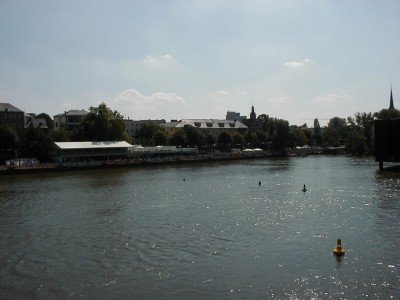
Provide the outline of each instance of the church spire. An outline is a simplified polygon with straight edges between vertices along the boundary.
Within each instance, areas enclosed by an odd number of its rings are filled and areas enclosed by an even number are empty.
[[[394,106],[392,93],[392,89],[391,87],[390,101],[390,105],[389,109],[394,109]]]

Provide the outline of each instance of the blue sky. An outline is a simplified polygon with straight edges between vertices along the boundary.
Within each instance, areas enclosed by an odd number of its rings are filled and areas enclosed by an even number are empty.
[[[257,113],[288,120],[292,124],[300,125],[306,122],[311,127],[313,118],[319,118],[322,124],[334,116],[346,117],[357,112],[374,112],[388,107],[391,82],[396,108],[400,108],[400,1],[381,0],[313,1],[183,1],[90,1],[38,1],[0,0],[0,102],[9,102],[28,112],[45,112],[52,116],[69,109],[87,109],[104,101],[112,108],[133,119],[164,118],[224,118],[228,110],[248,115],[253,104]]]

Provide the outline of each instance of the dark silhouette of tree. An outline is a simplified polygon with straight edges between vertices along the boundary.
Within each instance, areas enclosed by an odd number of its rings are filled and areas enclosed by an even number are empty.
[[[232,142],[235,146],[238,145],[242,146],[244,142],[244,138],[243,137],[240,133],[236,132],[232,135]]]
[[[101,103],[98,107],[90,107],[89,112],[82,123],[81,138],[87,139],[95,141],[118,141],[128,139],[127,135],[125,133],[123,119],[122,115],[118,111],[113,111],[107,107],[105,103]]]
[[[165,132],[165,130],[158,130],[153,134],[152,139],[154,145],[166,145],[167,143],[167,136]]]
[[[50,134],[51,138],[54,142],[68,142],[70,141],[70,137],[68,131],[64,128],[60,128],[60,129],[52,131]]]
[[[215,136],[213,136],[210,134],[206,134],[205,138],[205,142],[208,147],[209,145],[209,147],[214,145],[216,141],[214,137]]]
[[[366,151],[362,155],[372,151],[373,145],[374,123],[374,115],[371,113],[356,113],[354,117],[348,117],[347,120],[349,125],[350,133],[349,139],[351,136],[352,138],[357,137],[354,133],[361,134],[364,138],[366,148],[362,148]],[[356,151],[359,155],[360,151]]]
[[[219,135],[217,141],[217,142],[219,145],[221,147],[226,149],[227,148],[232,144],[232,139],[231,135],[226,132],[227,131],[222,131]]]
[[[272,146],[273,149],[277,150],[281,150],[287,147],[288,145],[289,140],[290,136],[289,131],[289,122],[285,120],[279,119],[274,119],[272,125],[273,123],[273,132],[271,136]]]
[[[259,140],[258,142],[257,135],[249,130],[245,133],[244,138],[245,145],[250,147],[254,147],[258,146]]]
[[[54,144],[49,134],[44,131],[43,129],[39,128],[34,128],[32,124],[25,130],[24,139],[24,146],[22,150],[22,154],[27,157],[34,157],[41,161],[50,161],[50,155],[54,148]]]
[[[190,147],[194,147],[199,146],[202,144],[202,137],[200,133],[199,133],[197,129],[190,125],[185,125],[183,129],[185,133],[187,139],[187,143]]]
[[[8,159],[14,158],[15,154],[15,150],[17,149],[19,140],[16,131],[9,127],[8,125],[4,124],[0,124],[0,162],[4,161]]]
[[[159,145],[160,140],[154,141],[153,137],[156,133],[156,132],[164,132],[165,134],[165,129],[162,127],[153,123],[148,122],[144,122],[146,123],[141,124],[141,126],[137,132],[135,138],[142,144],[146,146],[156,145],[155,144]],[[163,138],[161,133],[157,133],[156,137],[154,138],[156,139],[161,138],[159,139],[163,139]]]
[[[15,149],[19,140],[16,131],[9,127],[8,125],[4,124],[0,124],[0,149],[3,150],[11,149]]]
[[[381,120],[388,119],[395,119],[400,117],[400,111],[394,108],[392,109],[382,109],[381,111],[374,113],[374,117]]]
[[[347,135],[346,121],[344,118],[334,117],[329,121],[328,125],[323,134],[323,141],[324,145],[328,146],[332,146],[336,147],[344,144],[345,139],[346,141]]]
[[[170,138],[169,139],[169,143],[170,145],[181,146],[186,146],[187,144],[187,138],[185,133],[183,129],[179,129],[175,131],[174,131]]]

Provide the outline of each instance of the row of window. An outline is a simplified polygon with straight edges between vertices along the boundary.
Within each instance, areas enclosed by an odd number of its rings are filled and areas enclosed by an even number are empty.
[[[2,117],[2,119],[21,119],[23,118],[23,114],[19,113],[3,113],[5,114],[0,114],[0,117]]]
[[[206,122],[206,126],[210,128],[213,127],[213,123],[209,122]],[[201,127],[201,122],[194,122],[194,125],[197,127]],[[224,128],[225,127],[225,123],[218,123],[218,125],[220,128]],[[235,124],[233,123],[228,123],[231,128],[234,128],[235,126]]]

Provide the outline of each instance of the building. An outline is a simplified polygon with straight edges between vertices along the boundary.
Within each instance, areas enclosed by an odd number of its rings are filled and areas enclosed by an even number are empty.
[[[56,148],[57,146],[56,162],[60,163],[94,161],[103,161],[127,158],[132,145],[124,141],[119,141],[115,142],[111,141],[107,141],[103,142],[55,142]]]
[[[379,163],[379,168],[383,170],[383,162],[400,162],[400,119],[399,117],[392,119],[375,120],[374,123],[375,139],[374,143],[375,151],[375,161]],[[392,90],[391,88],[389,110],[395,110]]]
[[[136,134],[143,124],[147,124],[160,125],[165,123],[167,122],[163,119],[159,120],[135,120],[125,119],[123,121],[125,128],[125,132],[133,139],[131,140],[135,140]]]
[[[81,125],[88,112],[84,110],[72,110],[68,111],[65,111],[64,113],[53,116],[54,120],[54,129],[57,130],[61,128],[64,128],[68,130],[72,130],[75,128],[80,128]]]
[[[26,114],[25,112],[24,117],[24,129],[26,129],[30,127],[31,126],[33,126],[33,128],[40,128],[46,131],[48,130],[48,126],[45,118],[36,118],[36,115],[32,113],[30,114]]]
[[[391,88],[390,98],[390,102],[389,109],[395,109],[394,106],[393,97],[392,90]]]
[[[252,106],[250,116],[250,118],[245,120],[245,124],[246,124],[249,130],[250,131],[255,132],[259,130],[260,130],[261,127],[260,124],[257,119],[256,114],[254,110],[254,106]]]
[[[8,103],[0,103],[0,124],[4,124],[15,130],[20,138],[22,138],[24,133],[24,112],[18,108]]]
[[[167,132],[172,132],[178,129],[182,129],[186,126],[191,126],[197,129],[200,133],[213,135],[212,136],[217,139],[221,132],[225,131],[229,133],[236,131],[240,133],[244,133],[248,127],[239,121],[229,120],[207,119],[183,119],[179,121],[171,121],[161,125],[165,128]]]
[[[228,111],[226,115],[226,120],[232,120],[236,121],[237,120],[243,123],[247,120],[247,117],[245,116],[241,116],[240,113],[235,112],[231,111]]]

